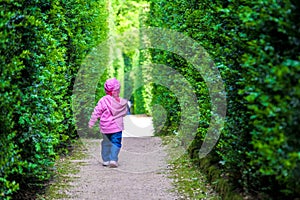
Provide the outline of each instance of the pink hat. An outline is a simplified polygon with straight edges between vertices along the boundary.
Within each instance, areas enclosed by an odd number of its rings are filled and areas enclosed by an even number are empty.
[[[112,91],[120,89],[120,83],[116,78],[112,78],[107,80],[106,81],[104,85],[104,88],[107,94],[107,92],[112,92]]]

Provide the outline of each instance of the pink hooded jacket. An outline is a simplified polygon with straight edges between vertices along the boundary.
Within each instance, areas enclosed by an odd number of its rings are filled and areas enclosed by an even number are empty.
[[[118,132],[124,130],[123,117],[126,116],[127,112],[127,100],[119,97],[115,98],[114,97],[110,95],[106,95],[100,99],[92,114],[89,123],[89,125],[91,128],[100,117],[100,122],[99,124],[101,133],[106,134],[110,134]],[[119,81],[118,81],[114,78],[112,79],[108,79],[104,85],[106,93],[109,94],[113,91],[119,91],[120,87]]]

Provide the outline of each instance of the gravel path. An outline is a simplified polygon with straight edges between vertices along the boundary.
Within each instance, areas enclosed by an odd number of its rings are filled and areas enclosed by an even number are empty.
[[[83,140],[86,147],[86,158],[74,162],[85,163],[80,166],[80,172],[74,176],[78,177],[71,183],[72,187],[68,190],[71,199],[86,200],[147,200],[171,200],[180,199],[176,193],[172,184],[172,180],[168,176],[169,172],[168,165],[166,161],[167,154],[163,149],[160,138],[151,136],[153,133],[151,118],[131,116],[125,119],[125,128],[123,142],[123,146],[120,153],[119,162],[119,167],[115,169],[101,166],[100,145],[101,140]]]

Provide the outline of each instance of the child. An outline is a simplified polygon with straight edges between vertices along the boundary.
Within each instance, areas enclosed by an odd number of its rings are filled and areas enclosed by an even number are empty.
[[[103,136],[101,152],[102,157],[103,161],[103,166],[108,166],[113,168],[118,167],[118,157],[121,147],[122,133],[123,129],[124,131],[123,118],[128,112],[127,107],[127,100],[119,97],[120,89],[120,82],[115,78],[111,78],[106,81],[104,85],[106,96],[102,97],[99,101],[92,114],[89,123],[89,128],[92,128],[96,121],[100,118],[100,130]]]

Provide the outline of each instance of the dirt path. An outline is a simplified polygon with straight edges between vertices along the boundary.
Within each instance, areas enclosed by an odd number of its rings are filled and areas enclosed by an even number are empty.
[[[120,153],[119,162],[119,167],[114,169],[101,166],[100,147],[101,140],[83,140],[86,148],[86,156],[84,159],[72,161],[83,163],[80,167],[79,173],[75,175],[77,177],[71,183],[72,187],[68,190],[69,199],[88,200],[141,200],[162,200],[164,199],[169,200],[180,199],[174,190],[172,185],[172,181],[168,176],[169,172],[166,160],[167,155],[162,146],[161,138],[152,137],[153,130],[151,118],[131,116],[125,119],[125,125],[126,131],[124,131],[123,146]]]

